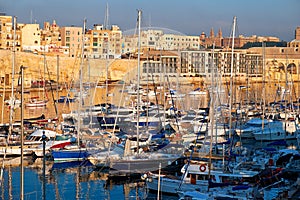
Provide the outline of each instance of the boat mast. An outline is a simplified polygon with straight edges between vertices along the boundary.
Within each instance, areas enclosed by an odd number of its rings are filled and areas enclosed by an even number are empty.
[[[56,79],[57,77],[56,83],[57,81],[56,91],[57,95],[56,96],[57,100],[59,99],[59,55],[57,55],[57,74]],[[59,101],[54,101],[55,108],[56,108],[56,104],[59,103],[57,102]],[[58,119],[58,114],[56,111],[56,116]]]
[[[24,99],[23,95],[24,93],[24,71],[25,67],[23,66],[20,67],[21,73],[21,157],[20,164],[21,162],[20,177],[20,200],[23,200],[24,198],[24,162],[23,164],[24,156],[24,152],[23,154],[24,147],[23,142],[24,144]]]
[[[13,20],[14,32],[13,37],[12,56],[12,80],[11,97],[9,100],[10,109],[9,120],[9,133],[6,140],[6,149],[8,146],[9,138],[12,134],[13,125],[12,120],[13,122],[13,114],[15,102],[14,93],[14,79],[15,55],[15,44],[16,26],[16,17],[15,15]],[[3,157],[2,168],[1,166],[0,177],[0,186],[4,185],[3,184],[3,177],[4,165],[4,161],[6,158],[6,150]],[[5,85],[5,79],[4,77],[4,82],[3,97],[3,101],[4,103]],[[3,121],[3,114],[4,104],[2,104],[2,123]]]
[[[12,77],[11,92],[10,105],[9,128],[9,135],[12,135],[13,123],[13,115],[15,102],[14,93],[14,84],[15,66],[15,51],[16,33],[16,28],[17,18],[18,17],[14,16],[13,21],[13,26],[14,32],[13,37],[12,54]]]
[[[263,97],[262,102],[263,100],[262,105],[262,134],[264,133],[264,129],[265,123],[264,125],[265,113],[265,101],[266,97],[265,86],[266,88],[265,79],[265,44],[266,43],[262,42],[262,48],[263,58],[262,56],[263,61],[262,65],[263,71],[263,77],[262,94],[263,92],[262,97]]]
[[[215,75],[214,70],[215,72],[214,57],[214,53],[215,43],[213,43],[213,46],[211,62],[211,89],[210,106],[210,119],[211,127],[210,131],[211,131],[209,154],[209,159],[208,168],[209,170],[208,175],[210,179],[211,173],[211,166],[212,158],[213,138],[215,122],[215,92],[219,92],[217,90],[217,88],[215,88]],[[217,135],[216,136],[216,145],[217,143]],[[215,133],[217,134],[217,132]]]
[[[83,29],[82,36],[82,46],[81,57],[80,70],[79,74],[80,86],[79,85],[80,89],[79,105],[78,110],[78,123],[77,138],[77,142],[79,147],[80,145],[80,140],[79,136],[80,128],[81,128],[80,126],[81,122],[80,115],[82,107],[83,89],[83,84],[82,80],[83,76],[83,69],[84,53],[84,45],[85,33],[86,19],[84,19]]]
[[[139,91],[140,85],[140,59],[141,37],[141,30],[140,32],[141,26],[141,10],[138,10],[138,61],[137,78],[137,125],[137,152],[139,155],[139,127],[140,109],[140,89]]]
[[[230,83],[229,100],[229,138],[233,137],[232,136],[232,114],[231,116],[232,106],[233,90],[233,73],[234,57],[234,42],[235,36],[236,20],[236,16],[234,16],[233,23],[232,37],[231,60],[231,66],[230,79]]]
[[[293,95],[292,94],[292,89],[290,88],[288,88],[288,73],[287,75],[288,67],[288,59],[286,54],[286,58],[285,73],[285,84],[284,97],[285,108],[284,112],[285,116],[284,129],[285,135],[284,133],[285,138],[284,138],[286,141],[287,125],[288,120],[287,114],[288,116],[287,109],[287,102],[288,100],[287,95],[287,91],[291,92],[290,93],[289,96]],[[291,105],[293,101],[290,98],[290,100]],[[293,105],[292,106],[293,108]]]
[[[46,74],[46,60],[45,49],[45,45],[44,47],[44,56],[43,54],[44,60],[44,65],[43,80],[43,101],[45,101],[45,96],[46,82],[46,76],[45,78]]]
[[[103,41],[106,43],[104,43],[106,50],[106,64],[105,62],[106,68],[106,72],[105,89],[105,94],[106,108],[106,112],[108,112],[108,80],[109,76],[108,72],[109,52],[109,33],[105,39],[108,39]],[[109,21],[108,23],[109,15],[108,4],[107,2],[106,9],[104,25],[104,29],[107,30],[108,30],[108,25]]]

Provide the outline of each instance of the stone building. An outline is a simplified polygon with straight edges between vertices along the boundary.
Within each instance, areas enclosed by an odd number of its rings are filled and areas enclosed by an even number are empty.
[[[300,46],[300,27],[297,27],[295,31],[295,39],[288,43],[288,47],[290,47],[299,48]]]
[[[22,40],[21,44],[23,52],[24,51],[38,51],[41,47],[41,31],[39,27],[39,24],[24,24],[21,31],[21,36]]]
[[[162,30],[142,30],[141,33],[141,48],[147,48],[151,49],[171,51],[180,50],[184,50],[188,49],[193,50],[198,50],[200,47],[199,36],[189,36],[178,33],[166,33]],[[138,35],[134,34],[130,34],[132,35],[125,35],[123,38],[122,52],[123,54],[135,52],[137,51]]]
[[[242,48],[245,44],[249,42],[249,43],[260,42],[280,42],[280,39],[276,37],[267,36],[263,37],[264,36],[259,36],[253,35],[249,37],[246,37],[242,35],[240,35],[234,39],[234,47],[237,48]],[[222,43],[222,47],[228,48],[227,47],[231,48],[232,44],[232,38],[230,37],[226,37],[228,38],[223,38]]]
[[[300,53],[299,49],[300,39],[300,27],[297,27],[295,31],[295,39],[288,43],[288,47],[262,47],[250,48],[249,51],[262,54],[265,57],[266,73],[268,79],[276,82],[299,81],[300,73]]]
[[[72,57],[81,57],[82,51],[82,43],[83,45],[82,38],[82,27],[68,26],[70,27],[62,27],[60,28],[61,42],[62,46],[67,46],[69,49],[69,56]]]
[[[205,47],[205,48],[210,47],[214,46],[213,45],[213,44],[217,47],[222,47],[222,42],[223,38],[222,31],[223,30],[219,29],[218,33],[215,37],[215,34],[213,28],[211,28],[209,37],[206,37],[205,33],[203,31],[200,36],[201,45]]]
[[[13,50],[13,42],[15,45],[15,51],[21,51],[21,28],[23,24],[20,24],[16,22],[16,30],[14,30],[13,17],[11,16],[7,16],[4,14],[0,14],[0,49]],[[15,18],[17,22],[17,18],[15,16]],[[14,42],[15,40],[15,44]]]
[[[61,37],[60,28],[56,22],[54,19],[51,25],[50,22],[44,22],[44,26],[42,30],[41,31],[41,48],[46,50],[42,53],[46,53],[48,55],[65,55],[69,56],[69,49],[67,46],[63,46],[62,44]]]
[[[240,77],[244,79],[247,77],[255,75],[260,76],[262,75],[262,58],[261,54],[248,52],[245,50],[234,51],[233,55],[231,51],[218,49],[216,50],[211,50],[189,51],[181,51],[181,59],[180,72],[181,76],[188,77],[207,77],[211,73],[213,69],[218,69],[219,74],[223,77],[230,77],[232,72],[235,77]],[[231,62],[233,56],[234,61]],[[231,63],[234,65],[231,68]]]
[[[88,30],[86,34],[86,39],[85,44],[87,49],[88,55],[91,58],[97,59],[99,58],[103,59],[110,58],[108,59],[113,59],[121,57],[121,44],[122,32],[118,26],[114,25],[112,25],[110,29],[106,29],[103,25],[99,24],[94,24],[94,26],[92,30]]]

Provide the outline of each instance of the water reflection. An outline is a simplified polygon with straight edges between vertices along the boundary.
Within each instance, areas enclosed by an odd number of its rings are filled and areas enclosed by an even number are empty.
[[[233,95],[233,103],[262,102],[264,98],[267,103],[284,99],[291,101],[298,100],[299,94],[299,83],[295,83],[292,85],[288,85],[270,82],[265,84],[259,83],[253,83],[247,86],[235,86],[233,92],[230,93]],[[94,87],[90,88],[84,98],[85,106],[103,103],[107,101],[118,106],[127,106],[131,105],[137,100],[133,97],[126,94],[124,85],[120,84],[108,86],[108,95],[106,95],[106,87]],[[141,95],[144,100],[148,100],[154,103],[162,104],[167,108],[174,104],[177,107],[183,110],[187,110],[202,107],[206,107],[208,104],[208,95],[189,95],[188,93],[196,87],[191,84],[182,84],[184,85],[179,85],[178,90],[180,93],[185,94],[184,98],[165,99],[161,93],[155,97],[149,97]],[[27,118],[40,115],[43,113],[49,118],[55,118],[56,114],[54,106],[53,99],[57,99],[61,96],[65,96],[69,95],[72,98],[77,95],[76,92],[64,89],[52,95],[49,91],[47,96],[49,100],[46,107],[41,107],[25,108],[24,117]],[[62,113],[68,113],[73,110],[77,110],[77,103],[56,103],[59,118]],[[8,106],[0,105],[2,113],[2,122],[9,122],[9,110]],[[24,95],[25,100],[35,96],[42,96],[39,91],[33,91]],[[225,92],[218,95],[228,98],[229,84],[223,84],[222,87]],[[14,120],[20,120],[20,108],[16,108],[14,114]],[[5,99],[8,99],[10,94],[3,95]],[[168,90],[164,90],[165,94],[169,92]],[[153,91],[153,86],[148,88]],[[0,97],[1,102],[3,97]],[[263,86],[266,88],[263,90]]]
[[[58,163],[48,162],[46,165],[46,188],[46,199],[129,199],[138,197],[143,198],[147,193],[144,183],[139,180],[139,175],[136,177],[119,177],[117,178],[109,176],[105,169],[96,169],[87,162]],[[266,85],[264,97],[262,94],[262,84],[252,84],[250,87],[243,89],[237,87],[234,91],[234,102],[254,101],[259,102],[265,98],[267,102],[276,101],[286,97],[282,90],[278,91],[279,85],[272,83]],[[44,185],[43,169],[41,160],[29,161],[25,169],[25,199],[42,199],[43,195],[43,183]],[[91,89],[85,99],[85,104],[97,104],[105,102],[107,98],[112,104],[123,106],[131,105],[134,99],[122,92],[123,85],[109,86],[109,93],[115,95],[105,96],[105,88],[95,88]],[[207,106],[207,96],[199,96],[187,95],[194,87],[190,85],[181,85],[179,90],[186,94],[183,98],[179,98],[173,101],[165,99],[160,96],[156,98],[148,99],[155,103],[163,104],[167,107],[171,105],[175,102],[178,108],[185,110]],[[20,168],[15,166],[19,164],[14,164],[15,167],[11,166],[7,166],[4,170],[3,181],[1,185],[1,199],[18,199],[20,188]],[[43,113],[49,118],[56,117],[53,101],[50,98],[47,107],[25,109],[25,118],[37,116]],[[76,103],[65,104],[57,104],[58,116],[76,109]],[[299,96],[298,87],[293,87],[297,89],[290,90],[290,97],[294,102]],[[9,110],[7,106],[2,108],[3,115],[2,122],[8,122],[8,116]],[[16,109],[14,119],[16,121],[20,119],[20,109]],[[244,145],[253,145],[254,141],[243,141]],[[149,193],[148,198],[156,199],[156,194]],[[63,90],[58,95],[68,95],[69,91]],[[290,146],[297,146],[296,141],[291,141]],[[257,146],[264,146],[268,144],[256,143]],[[29,95],[38,95],[35,91]],[[224,85],[225,90],[228,90],[227,85]],[[224,93],[226,97],[228,92]],[[18,157],[16,161],[20,161]]]
[[[118,177],[110,175],[103,169],[94,168],[88,161],[80,162],[58,163],[48,162],[46,166],[46,175],[44,180],[42,170],[41,160],[37,160],[37,161],[25,167],[25,172],[24,199],[43,199],[43,181],[46,180],[45,186],[45,199],[145,199],[148,193],[144,183],[140,179],[140,175],[127,177],[123,176]],[[20,179],[20,167],[7,166],[4,171],[3,183],[1,189],[1,199],[19,199]]]

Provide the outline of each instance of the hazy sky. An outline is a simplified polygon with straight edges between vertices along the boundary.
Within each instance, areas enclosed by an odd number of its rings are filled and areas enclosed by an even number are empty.
[[[109,24],[117,25],[124,31],[135,28],[137,19],[137,9],[142,10],[142,27],[160,27],[175,30],[187,35],[200,35],[203,31],[208,35],[212,27],[217,34],[218,28],[222,29],[224,37],[229,37],[232,27],[233,16],[237,16],[237,30],[236,34],[248,36],[254,35],[265,36],[278,36],[281,40],[290,41],[294,38],[295,27],[300,26],[300,0],[197,0],[111,0],[107,1],[95,0],[0,0],[0,12],[13,16],[17,16],[20,23],[29,23],[32,21],[41,24],[45,21],[53,22],[54,18],[59,26],[83,26],[83,19],[87,18],[87,28],[92,28],[92,24],[103,24],[105,16],[106,4],[108,4],[109,10]]]

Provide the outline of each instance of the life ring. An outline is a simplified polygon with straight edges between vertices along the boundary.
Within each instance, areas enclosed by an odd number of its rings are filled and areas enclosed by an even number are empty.
[[[200,171],[202,172],[206,171],[206,165],[205,164],[201,164],[199,168]]]

